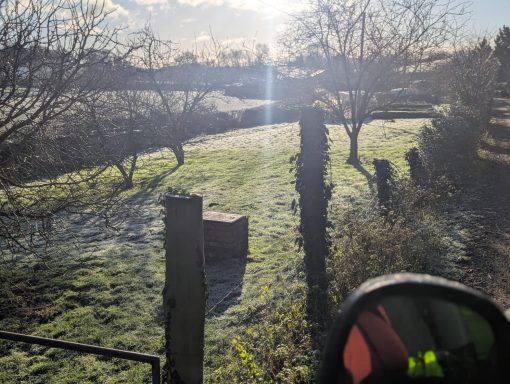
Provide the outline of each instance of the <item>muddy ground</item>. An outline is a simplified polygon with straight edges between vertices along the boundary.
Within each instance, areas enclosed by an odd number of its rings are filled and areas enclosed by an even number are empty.
[[[496,99],[494,107],[494,118],[489,128],[488,138],[482,145],[482,164],[475,177],[469,181],[468,186],[460,201],[459,209],[470,217],[469,224],[465,229],[468,233],[465,243],[465,249],[466,259],[459,260],[460,267],[463,272],[461,279],[463,283],[486,292],[500,305],[505,309],[510,309],[510,99]]]

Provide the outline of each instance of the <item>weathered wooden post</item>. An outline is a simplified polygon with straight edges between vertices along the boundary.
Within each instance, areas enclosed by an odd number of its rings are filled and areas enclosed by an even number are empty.
[[[183,196],[167,195],[165,199],[166,215],[166,280],[163,294],[164,298],[166,354],[167,359],[164,369],[164,379],[166,383],[179,384],[197,384],[203,382],[204,331],[206,295],[206,287],[204,267],[202,204],[202,197],[197,195]]]

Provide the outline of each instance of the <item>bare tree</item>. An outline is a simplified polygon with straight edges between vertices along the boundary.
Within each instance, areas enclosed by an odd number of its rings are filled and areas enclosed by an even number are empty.
[[[83,123],[93,130],[89,136],[89,145],[96,148],[96,158],[102,165],[115,167],[119,172],[123,181],[123,189],[129,189],[134,186],[133,179],[140,154],[152,147],[157,147],[155,138],[157,133],[150,124],[149,114],[151,97],[148,92],[128,89],[119,89],[104,93],[87,102],[83,116]]]
[[[358,1],[344,0],[312,0],[308,9],[297,15],[283,41],[284,45],[296,52],[318,52],[323,58],[325,65],[323,85],[316,90],[315,99],[321,102],[344,128],[350,139],[350,152],[347,162],[354,165],[359,164],[358,151],[358,137],[366,120],[376,108],[382,108],[376,102],[375,97],[378,93],[387,92],[392,89],[399,88],[400,92],[385,101],[383,107],[390,105],[406,92],[405,89],[420,71],[422,60],[442,46],[458,28],[457,18],[464,13],[464,4],[456,0],[362,0]]]
[[[84,131],[78,131],[79,126],[71,123],[78,119],[74,115],[79,104],[99,93],[106,84],[103,75],[115,62],[118,30],[108,28],[106,22],[110,13],[102,2],[71,0],[30,0],[23,2],[12,0],[0,0],[0,248],[29,251],[47,243],[56,223],[57,216],[63,212],[88,214],[97,213],[105,214],[117,193],[116,184],[99,182],[105,176],[106,167],[95,167],[92,154],[85,161],[84,152],[94,149],[83,145]]]
[[[146,27],[142,32],[137,33],[133,41],[133,46],[137,47],[132,58],[134,64],[139,70],[142,87],[152,91],[151,95],[152,99],[147,105],[150,114],[151,124],[155,127],[158,145],[172,150],[176,158],[178,165],[184,164],[185,155],[183,145],[190,137],[189,133],[191,117],[201,109],[213,107],[206,103],[206,98],[215,88],[206,66],[202,63],[212,63],[203,53],[190,53],[182,54],[171,41],[159,39],[150,28]]]
[[[140,154],[152,148],[169,148],[174,152],[179,166],[184,163],[184,142],[203,130],[206,124],[199,119],[207,112],[209,118],[215,107],[205,99],[213,89],[208,71],[214,64],[211,57],[196,49],[192,51],[180,51],[169,41],[159,40],[148,27],[135,35],[128,47],[128,53],[124,55],[126,60],[118,60],[109,73],[110,85],[108,90],[87,101],[87,112],[84,120],[88,126],[93,127],[92,142],[100,137],[95,143],[102,151],[96,156],[104,164],[109,164],[118,170],[123,180],[123,188],[128,189],[133,187],[133,179]]]

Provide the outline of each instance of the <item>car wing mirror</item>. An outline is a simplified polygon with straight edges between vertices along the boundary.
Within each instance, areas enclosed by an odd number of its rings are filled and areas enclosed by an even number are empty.
[[[327,343],[319,376],[319,383],[477,383],[483,382],[510,383],[510,374],[505,364],[510,364],[510,326],[503,312],[485,295],[461,284],[428,275],[407,274],[386,275],[369,281],[362,285],[346,300],[333,324]]]

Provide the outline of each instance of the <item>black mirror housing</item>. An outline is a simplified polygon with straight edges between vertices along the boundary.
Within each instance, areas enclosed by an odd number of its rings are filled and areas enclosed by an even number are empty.
[[[327,343],[318,379],[318,383],[351,383],[344,361],[343,352],[351,333],[360,315],[373,305],[395,297],[406,297],[418,300],[434,300],[453,303],[469,310],[483,318],[492,329],[497,350],[496,372],[491,372],[492,377],[497,377],[500,382],[510,382],[510,374],[506,373],[506,365],[510,360],[510,328],[509,323],[505,315],[492,300],[483,294],[459,283],[450,281],[443,278],[427,275],[403,273],[399,274],[382,276],[368,281],[360,286],[343,304],[333,324]]]

